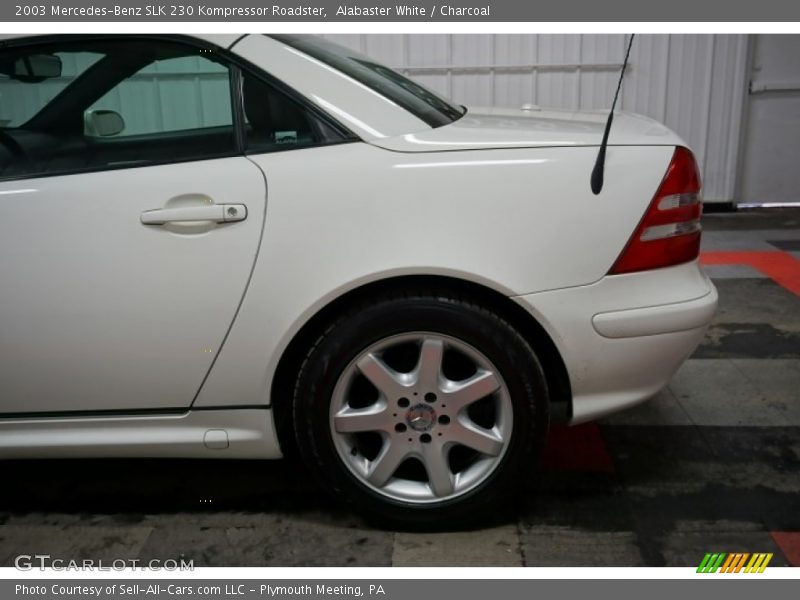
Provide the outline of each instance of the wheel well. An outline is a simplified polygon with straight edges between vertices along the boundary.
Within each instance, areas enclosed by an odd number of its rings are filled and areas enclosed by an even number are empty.
[[[272,382],[270,399],[280,444],[285,456],[294,457],[295,445],[291,419],[291,405],[296,378],[308,350],[333,320],[353,306],[388,292],[399,290],[423,290],[427,293],[448,292],[457,292],[469,297],[495,312],[515,327],[531,346],[542,364],[550,394],[552,422],[566,421],[571,415],[571,390],[567,371],[559,352],[549,336],[535,318],[513,300],[494,290],[473,282],[441,276],[402,276],[370,283],[350,291],[329,303],[313,316],[298,332],[285,350],[279,362]]]

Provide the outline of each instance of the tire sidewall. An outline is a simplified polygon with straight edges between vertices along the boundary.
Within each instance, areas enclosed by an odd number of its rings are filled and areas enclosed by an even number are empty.
[[[475,305],[444,297],[411,297],[390,300],[365,307],[341,320],[328,331],[309,355],[299,378],[295,396],[295,428],[301,452],[324,487],[331,489],[346,501],[375,517],[412,524],[444,519],[454,521],[512,496],[511,490],[522,478],[517,476],[526,464],[531,471],[535,465],[534,458],[543,443],[547,428],[548,402],[545,378],[540,365],[529,345],[510,325],[492,313]],[[364,485],[340,458],[335,446],[330,425],[330,405],[334,389],[346,368],[368,347],[386,338],[411,332],[430,332],[462,340],[484,355],[496,368],[510,394],[513,411],[511,440],[502,458],[489,476],[476,487],[454,498],[432,503],[412,504],[384,496]]]

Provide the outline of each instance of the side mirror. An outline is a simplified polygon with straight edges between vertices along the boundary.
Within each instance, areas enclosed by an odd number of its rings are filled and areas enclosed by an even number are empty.
[[[15,60],[13,64],[12,78],[24,82],[35,83],[43,81],[47,79],[60,77],[62,74],[62,61],[60,57],[55,55],[41,54],[23,56]]]
[[[88,137],[108,137],[116,135],[122,132],[125,127],[124,121],[121,115],[115,111],[99,109],[97,110],[89,110],[84,113],[84,135]]]

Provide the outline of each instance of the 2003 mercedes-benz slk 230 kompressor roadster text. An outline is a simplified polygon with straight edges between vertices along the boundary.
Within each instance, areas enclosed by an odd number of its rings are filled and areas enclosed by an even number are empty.
[[[366,57],[316,38],[262,35],[193,37],[132,35],[5,38],[0,44],[0,457],[154,457],[277,458],[295,448],[322,485],[360,511],[401,523],[462,522],[512,496],[511,487],[531,474],[551,421],[582,422],[628,407],[657,393],[697,345],[716,308],[716,291],[698,265],[700,184],[694,157],[674,133],[643,116],[617,113],[607,143],[602,191],[589,186],[608,113],[465,108],[451,103]]]

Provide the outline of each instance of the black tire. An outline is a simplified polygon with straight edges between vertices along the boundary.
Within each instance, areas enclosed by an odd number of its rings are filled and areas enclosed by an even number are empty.
[[[331,324],[309,351],[298,375],[293,402],[293,422],[300,455],[322,487],[366,517],[399,528],[445,528],[474,526],[496,516],[498,509],[515,498],[518,485],[528,479],[535,468],[548,429],[549,403],[546,381],[541,365],[530,346],[509,323],[493,312],[457,295],[425,292],[381,297],[367,305],[357,307]],[[465,342],[485,356],[497,369],[509,393],[513,414],[510,439],[504,453],[485,480],[476,487],[457,497],[438,502],[419,504],[388,498],[365,485],[344,463],[337,452],[330,426],[331,401],[335,387],[342,373],[365,348],[387,337],[417,331],[433,332]]]

